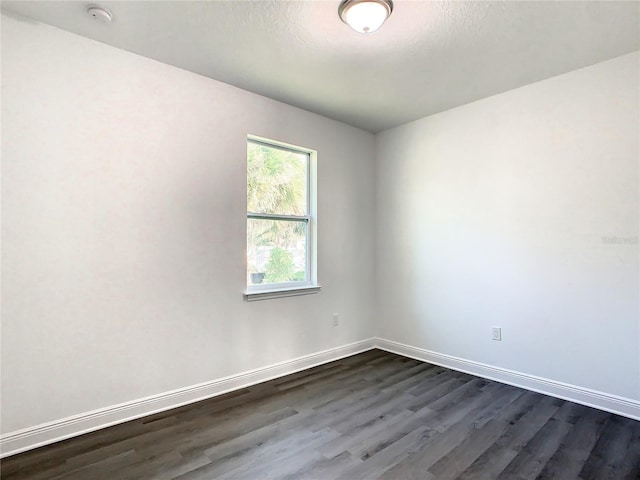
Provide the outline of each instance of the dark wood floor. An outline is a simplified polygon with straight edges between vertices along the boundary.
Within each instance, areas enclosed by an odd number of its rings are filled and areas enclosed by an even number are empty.
[[[591,479],[640,480],[640,422],[557,399],[375,350],[216,398],[123,424],[5,459],[1,465],[2,480],[129,479],[201,480],[206,479],[309,479],[323,480],[394,479],[404,480],[463,479]]]

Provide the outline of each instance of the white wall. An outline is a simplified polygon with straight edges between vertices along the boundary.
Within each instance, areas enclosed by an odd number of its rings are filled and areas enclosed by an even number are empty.
[[[52,28],[2,16],[2,429],[3,433],[242,372],[372,337],[373,263],[374,135],[215,81]],[[247,303],[243,299],[245,280],[246,134],[253,134],[318,150],[319,281],[323,291],[314,295]],[[330,315],[337,311],[342,325],[333,328]]]
[[[640,400],[639,258],[638,253],[639,179],[639,67],[637,52],[435,115],[377,134],[377,285],[379,336],[407,345],[631,399]],[[492,341],[490,326],[502,326],[503,342]],[[631,244],[605,244],[602,237],[616,237]]]

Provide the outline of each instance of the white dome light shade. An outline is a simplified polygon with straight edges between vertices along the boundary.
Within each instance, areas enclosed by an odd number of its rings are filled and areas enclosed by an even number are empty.
[[[345,0],[340,4],[339,11],[339,15],[341,19],[353,29],[360,33],[370,33],[378,29],[386,20],[392,12],[393,5],[391,0]]]

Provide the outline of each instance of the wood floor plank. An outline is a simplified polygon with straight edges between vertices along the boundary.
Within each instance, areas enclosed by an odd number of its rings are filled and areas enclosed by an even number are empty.
[[[378,350],[373,350],[220,396],[153,415],[10,457],[0,462],[0,475],[3,480],[333,480],[416,480],[547,480],[640,479],[640,422],[554,398]]]
[[[408,476],[410,472],[426,472],[437,462],[468,439],[473,431],[473,423],[487,412],[495,409],[496,404],[504,407],[515,399],[513,388],[506,386],[491,385],[491,389],[487,389],[483,394],[473,398],[476,406],[468,414],[448,426],[444,421],[436,430],[439,434],[428,437],[423,436],[418,448],[410,452],[406,459],[400,462],[394,467],[388,470],[380,479],[389,480]]]
[[[632,439],[625,456],[625,461],[620,466],[618,473],[621,480],[640,480],[640,424],[634,426],[627,424],[628,428],[632,429]]]
[[[204,455],[197,455],[190,459],[186,459],[178,464],[165,468],[155,474],[154,480],[174,480],[174,479],[187,474],[199,468],[203,468],[211,463],[210,459]]]
[[[521,406],[513,402],[524,393],[520,390],[512,387],[510,393],[504,397],[504,402],[496,401],[491,403],[490,408],[486,410],[473,421],[471,430],[467,437],[457,446],[434,464],[428,471],[440,479],[456,479],[508,429],[509,425],[521,412]]]
[[[582,468],[587,460],[611,415],[605,412],[584,407],[583,413],[577,420],[571,435],[567,435],[554,454],[537,477],[540,480],[551,480],[559,478],[577,478]]]
[[[257,478],[279,478],[290,475],[294,472],[303,468],[306,463],[316,463],[321,457],[316,447],[326,444],[339,436],[339,434],[329,429],[325,429],[305,436],[295,436],[268,452],[260,451],[252,458],[247,458],[241,467],[230,473],[217,478],[221,480],[239,480]]]
[[[598,439],[594,447],[594,451],[589,457],[580,472],[579,478],[583,480],[593,480],[597,479],[608,480],[616,480],[628,475],[626,471],[630,460],[628,456],[634,439],[634,428],[630,428],[627,422],[622,418],[615,416],[611,416]],[[640,469],[636,472],[640,475]]]
[[[530,439],[537,433],[559,408],[559,400],[532,392],[527,392],[513,402],[513,406],[519,410],[505,432],[493,443],[463,472],[459,475],[458,480],[495,480],[500,474],[518,454]]]
[[[409,410],[401,410],[399,412],[372,418],[364,424],[357,426],[346,433],[342,434],[339,438],[320,449],[321,453],[328,458],[336,458],[346,452],[356,458],[362,457],[361,449],[364,447],[369,439],[382,437],[385,431],[395,431],[399,423],[416,423],[416,417]]]
[[[528,480],[532,480],[536,478],[547,462],[554,454],[566,436],[573,428],[572,424],[552,418],[545,423],[545,424],[501,473],[497,478],[499,480],[511,480],[515,479]]]
[[[312,462],[307,466],[297,470],[290,474],[282,477],[282,480],[309,480],[330,479],[337,478],[341,472],[356,467],[362,463],[361,460],[353,456],[349,452],[345,451],[339,455],[331,458],[321,457],[317,462]]]
[[[411,387],[407,391],[411,394],[417,396],[430,390],[441,381],[439,377],[451,378],[451,376],[455,376],[458,372],[452,371],[436,365],[433,365],[428,371],[423,374],[423,378],[421,382]]]

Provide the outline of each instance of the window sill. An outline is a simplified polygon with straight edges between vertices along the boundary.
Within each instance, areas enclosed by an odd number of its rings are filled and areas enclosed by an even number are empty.
[[[305,295],[316,294],[321,290],[321,286],[306,286],[302,287],[292,287],[280,289],[253,291],[244,291],[244,297],[246,301],[251,301],[266,300],[276,298]]]

